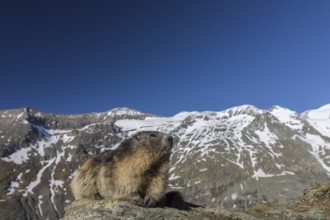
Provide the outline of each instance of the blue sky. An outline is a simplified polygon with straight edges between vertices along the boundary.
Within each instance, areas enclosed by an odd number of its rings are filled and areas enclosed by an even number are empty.
[[[0,3],[0,109],[9,109],[29,106],[43,111],[63,114],[72,113],[101,112],[117,107],[127,107],[146,112],[167,116],[183,111],[201,111],[206,110],[217,111],[243,104],[252,104],[259,108],[267,109],[274,105],[279,105],[300,112],[330,103],[330,1],[325,0],[309,1],[300,0],[280,1],[206,0],[126,1],[81,1],[12,1],[11,5]]]

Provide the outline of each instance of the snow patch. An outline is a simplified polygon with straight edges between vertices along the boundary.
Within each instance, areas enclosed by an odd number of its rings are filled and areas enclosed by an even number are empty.
[[[46,162],[44,163],[48,162],[47,163],[41,170],[40,169],[37,175],[36,180],[32,181],[26,189],[26,192],[22,195],[25,197],[29,194],[27,193],[34,194],[33,191],[33,190],[41,181],[41,179],[45,170],[50,166],[52,165],[55,160],[55,158],[52,159],[48,161],[44,161]]]
[[[200,179],[199,181],[195,181],[194,184],[196,185],[201,183],[202,181]]]
[[[7,157],[1,158],[4,161],[9,162],[13,162],[17,164],[21,164],[25,162],[29,159],[29,154],[31,150],[31,147],[26,147],[28,148],[23,148],[19,150]]]
[[[267,174],[260,168],[256,171],[254,171],[254,175],[253,173],[252,178],[254,178],[258,180],[260,179],[258,178],[263,178],[274,177],[274,175],[272,174]]]
[[[38,209],[41,217],[42,215],[43,217],[43,213],[41,205],[43,204],[42,197],[43,196],[39,196],[38,199]]]
[[[54,129],[56,130],[51,129],[46,131],[48,132],[48,133],[52,135],[58,135],[68,133],[72,131],[70,130],[62,130]]]
[[[283,171],[279,174],[267,174],[260,168],[256,171],[254,171],[254,175],[253,173],[252,178],[256,178],[254,179],[259,180],[259,178],[264,178],[275,177],[289,175],[295,175],[295,173],[293,172],[287,171]]]
[[[304,113],[302,114],[305,115],[307,121],[321,134],[325,136],[330,137],[330,104],[323,106],[318,109],[308,111]]]
[[[175,174],[171,174],[171,176],[169,178],[170,182],[171,180],[175,180],[181,178],[181,176],[176,176]]]
[[[18,115],[17,114],[17,119],[21,118],[24,114],[23,112],[21,113]]]
[[[62,138],[63,142],[63,143],[67,143],[73,140],[75,138],[72,136],[67,135],[69,134],[64,134]]]
[[[303,128],[303,124],[299,118],[299,117],[298,113],[295,112],[288,109],[277,106],[275,106],[270,112],[273,116],[277,118],[280,122],[285,124],[287,126],[294,130],[300,130]]]
[[[22,120],[21,123],[24,124],[28,124],[30,123],[26,120]]]
[[[72,155],[70,154],[68,154],[68,156],[66,160],[67,162],[71,162],[72,160]]]
[[[330,144],[326,142],[323,138],[317,135],[307,134],[306,133],[306,138],[296,136],[299,138],[304,141],[308,143],[312,146],[312,150],[311,148],[310,152],[316,159],[319,163],[327,172],[330,177],[330,166],[323,160],[321,156],[325,154],[325,150],[330,150]]]
[[[23,174],[24,173],[20,173],[17,177],[16,180],[11,182],[8,188],[9,193],[8,191],[7,195],[9,195],[13,194],[16,190],[17,187],[18,189],[21,181],[21,178]]]
[[[270,131],[266,124],[265,125],[264,130],[257,130],[256,129],[255,134],[259,137],[257,138],[267,146],[274,145],[276,142],[277,141],[277,137],[273,134]]]
[[[231,196],[232,201],[233,200],[236,200],[238,197],[238,193],[233,193]]]
[[[137,115],[143,115],[145,114],[139,111],[127,108],[116,108],[111,110],[106,114],[109,116],[119,116],[132,115],[130,116]]]
[[[295,173],[294,172],[286,171],[282,171],[281,174],[277,175],[278,176],[291,175],[295,175]]]
[[[63,188],[64,181],[62,180],[58,180],[54,179],[55,172],[57,165],[61,162],[61,158],[64,157],[65,152],[63,150],[61,153],[57,152],[57,154],[55,158],[54,157],[55,162],[55,166],[54,166],[51,174],[51,178],[49,186],[50,190],[50,194],[51,194],[50,198],[52,203],[55,210],[58,211],[55,201],[55,196],[57,192],[57,188],[59,187]]]

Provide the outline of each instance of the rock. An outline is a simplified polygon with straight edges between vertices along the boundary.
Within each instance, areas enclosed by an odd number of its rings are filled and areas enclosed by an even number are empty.
[[[147,208],[141,207],[125,202],[119,202],[113,203],[107,200],[82,200],[80,201],[75,201],[65,208],[65,214],[62,220],[100,220],[139,220],[152,219],[175,220],[224,220],[222,219],[231,220],[254,220],[259,219],[250,215],[238,211],[232,212],[222,209],[216,209],[194,208],[190,211],[186,211],[173,208]]]
[[[290,207],[290,208],[300,212],[306,212],[310,214],[315,216],[324,214],[330,216],[330,183],[324,184],[315,183],[305,189],[303,195],[298,202],[288,207]]]
[[[268,206],[264,204],[260,204],[255,207],[245,211],[234,209],[208,208],[193,208],[188,211],[165,207],[147,208],[137,206],[127,202],[113,202],[106,200],[86,200],[75,201],[65,208],[65,214],[62,220],[141,220],[155,219],[170,220],[259,220],[263,219],[272,220],[330,220],[330,216],[323,211],[312,207],[307,212],[297,212],[296,210],[285,207]]]

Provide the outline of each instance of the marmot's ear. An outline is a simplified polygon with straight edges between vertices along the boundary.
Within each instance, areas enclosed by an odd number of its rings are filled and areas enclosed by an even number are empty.
[[[135,135],[135,139],[140,140],[140,134],[136,134],[138,135]]]

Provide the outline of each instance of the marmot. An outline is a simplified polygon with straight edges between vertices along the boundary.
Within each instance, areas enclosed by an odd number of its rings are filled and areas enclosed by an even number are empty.
[[[72,192],[76,200],[87,198],[104,199],[109,199],[113,201],[129,201],[137,205],[149,207],[156,205],[164,195],[167,185],[170,154],[173,143],[173,138],[169,135],[161,132],[149,131],[144,131],[136,134],[132,137],[123,141],[117,149],[103,152],[103,153],[93,156],[83,163],[83,164],[77,171],[71,183]]]

